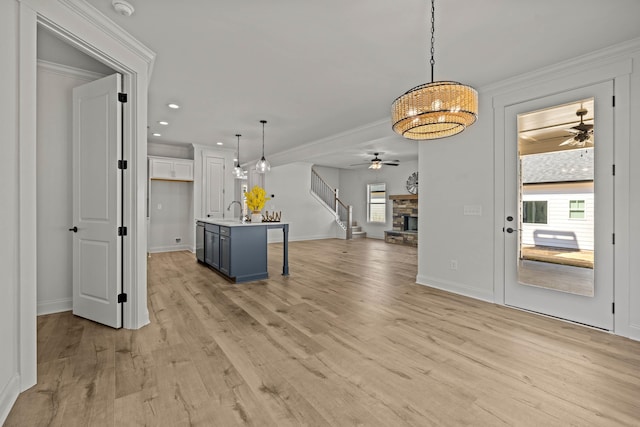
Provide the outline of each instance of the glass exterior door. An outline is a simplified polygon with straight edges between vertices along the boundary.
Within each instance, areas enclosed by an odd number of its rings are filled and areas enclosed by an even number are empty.
[[[505,167],[505,304],[609,330],[613,329],[613,241],[613,132],[612,81],[507,107]]]

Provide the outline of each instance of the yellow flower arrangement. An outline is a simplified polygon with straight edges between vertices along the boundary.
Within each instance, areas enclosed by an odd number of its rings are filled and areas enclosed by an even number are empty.
[[[244,195],[246,199],[246,203],[248,208],[253,211],[261,211],[265,204],[270,198],[266,196],[266,191],[262,188],[258,186],[254,186],[250,192],[245,192]]]

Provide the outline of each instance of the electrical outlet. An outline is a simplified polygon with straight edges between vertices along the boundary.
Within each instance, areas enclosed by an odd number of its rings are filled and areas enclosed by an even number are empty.
[[[454,259],[453,259],[451,260],[450,261],[450,269],[453,270],[458,270],[458,261]]]

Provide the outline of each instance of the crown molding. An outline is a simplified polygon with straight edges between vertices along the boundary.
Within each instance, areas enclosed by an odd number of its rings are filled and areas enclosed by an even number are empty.
[[[56,25],[51,23],[47,16],[47,12],[58,7],[62,7],[97,29],[120,45],[124,47],[147,64],[147,77],[149,80],[154,68],[156,53],[150,49],[93,6],[84,0],[18,0],[38,13],[39,18],[39,22],[52,31],[58,33],[59,31]]]
[[[37,63],[38,68],[58,75],[75,77],[84,80],[89,81],[93,81],[101,78],[107,76],[104,74],[85,70],[78,68],[39,59],[38,58]]]

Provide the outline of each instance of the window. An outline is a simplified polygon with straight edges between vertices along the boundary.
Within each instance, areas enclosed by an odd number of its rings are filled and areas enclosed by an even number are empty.
[[[523,201],[523,223],[547,224],[547,201]]]
[[[585,219],[585,200],[570,200],[569,205],[569,219]]]
[[[373,222],[386,223],[386,184],[382,183],[378,183],[376,184],[371,184],[367,185],[367,210],[368,214],[367,217],[368,222]]]

